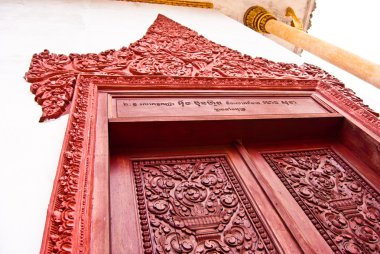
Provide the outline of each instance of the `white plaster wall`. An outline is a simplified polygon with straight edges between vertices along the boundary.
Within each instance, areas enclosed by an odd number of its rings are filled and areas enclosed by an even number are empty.
[[[33,0],[0,0],[0,85],[2,89],[0,104],[1,115],[0,126],[0,253],[35,253],[39,251],[46,213],[67,120],[67,116],[45,123],[38,123],[41,108],[33,100],[34,96],[29,92],[29,84],[23,80],[23,75],[28,69],[32,54],[47,49],[56,53],[79,53],[98,52],[108,49],[126,46],[142,37],[159,12],[197,31],[211,40],[253,56],[261,56],[276,61],[301,63],[302,59],[260,35],[253,32],[239,23],[213,10],[120,2],[67,0],[63,1]]]
[[[313,14],[312,25],[308,32],[310,34],[347,50],[373,62],[380,65],[380,37],[378,32],[380,23],[379,15],[380,1],[366,0],[348,0],[342,1],[316,0],[317,7]],[[367,104],[376,111],[380,113],[380,89],[379,89],[327,62],[305,51],[302,54],[303,61],[312,63],[323,68],[338,78],[349,88],[353,89],[360,98]]]
[[[380,1],[366,0],[357,1],[357,0],[334,1],[330,0],[316,0],[316,8],[312,15],[311,24],[311,28],[307,31],[310,34],[347,50],[380,65],[380,36],[378,36],[379,17]],[[259,5],[265,8],[274,14],[279,20],[283,21],[290,22],[290,18],[284,18],[286,7],[291,6],[298,16],[302,17],[302,9],[309,0],[284,0],[280,1],[274,0],[213,0],[215,8],[236,20],[243,23],[243,16],[247,9],[252,6]],[[302,60],[306,62],[314,64],[321,67],[329,72],[345,83],[346,86],[354,90],[360,98],[364,99],[365,103],[371,106],[375,111],[380,112],[380,90],[331,64],[305,51],[302,54]],[[275,39],[285,45],[289,44],[279,38]]]

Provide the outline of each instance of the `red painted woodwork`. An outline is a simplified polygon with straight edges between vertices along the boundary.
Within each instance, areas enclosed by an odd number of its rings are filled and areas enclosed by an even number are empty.
[[[287,231],[285,226],[274,210],[266,210],[261,212],[260,207],[270,205],[263,191],[252,187],[258,184],[249,172],[248,168],[233,148],[229,146],[193,147],[148,148],[141,150],[131,150],[126,146],[117,149],[113,148],[110,159],[111,232],[112,246],[111,253],[149,253],[151,247],[153,253],[208,253],[213,250],[222,253],[249,253],[254,250],[258,253],[301,253],[298,244]],[[168,206],[157,206],[166,208],[162,213],[158,213],[152,206],[157,203],[162,204],[166,199]],[[178,251],[180,245],[178,240],[189,247],[188,252],[183,249]],[[272,225],[276,225],[278,232],[271,229]],[[137,232],[140,236],[131,235],[130,232]],[[171,187],[165,188],[167,181]],[[159,191],[164,187],[166,191]]]
[[[283,216],[284,220],[292,224],[289,228],[294,232],[293,224],[303,232],[306,240],[310,240],[314,237],[307,235],[313,232],[318,234],[330,248],[329,253],[377,253],[379,246],[379,223],[367,219],[373,217],[372,210],[377,213],[379,205],[379,176],[374,176],[372,171],[357,160],[356,156],[340,144],[339,140],[332,140],[327,142],[318,141],[277,143],[257,144],[252,143],[247,145],[248,150],[245,155],[254,163],[254,173],[260,180],[277,209]],[[370,182],[364,178],[371,179]],[[366,201],[367,196],[370,201]]]
[[[348,89],[338,80],[318,67],[308,64],[300,66],[293,64],[273,62],[262,58],[253,58],[210,41],[191,30],[163,16],[159,15],[144,37],[128,47],[124,47],[119,50],[109,50],[96,54],[70,54],[69,56],[51,53],[46,50],[33,56],[29,70],[25,76],[26,80],[31,83],[31,90],[35,95],[35,99],[42,107],[43,112],[40,121],[57,118],[67,111],[73,96],[75,85],[79,74],[125,75],[130,76],[199,77],[217,78],[222,77],[236,77],[244,79],[243,83],[256,80],[258,87],[261,80],[281,83],[296,80],[301,83],[306,80],[313,80],[318,82],[318,89],[320,93],[357,119],[363,124],[377,133],[380,134],[380,124],[379,115],[362,102],[352,90]],[[242,83],[234,86],[245,87]]]
[[[211,252],[228,253],[240,253],[244,251],[278,253],[256,210],[247,197],[226,157],[218,156],[216,157],[191,157],[184,159],[175,158],[160,160],[153,160],[133,161],[133,169],[138,200],[141,229],[143,237],[145,253],[207,253]]]
[[[114,98],[112,102],[113,106],[112,111],[114,113],[113,118],[123,118],[127,119],[132,117],[142,119],[148,117],[160,119],[170,117],[180,117],[187,119],[194,115],[194,112],[197,112],[197,116],[216,116],[241,117],[273,115],[284,116],[294,114],[327,115],[332,112],[321,105],[310,96],[266,96],[262,95],[258,96],[227,96],[223,98],[207,96],[199,97],[190,97],[186,96],[173,98],[169,97],[163,97],[158,99],[154,97],[148,98],[136,98],[130,97],[124,98],[122,97]]]
[[[89,253],[91,225],[91,204],[93,152],[95,139],[95,120],[99,118],[107,121],[103,114],[108,114],[107,110],[101,110],[103,115],[97,116],[97,102],[96,97],[97,89],[103,89],[109,93],[116,89],[115,94],[132,92],[137,93],[132,89],[118,92],[117,88],[131,89],[130,84],[131,77],[113,76],[82,76],[77,84],[73,107],[70,117],[65,141],[54,187],[50,204],[42,249],[41,253],[57,253],[64,249],[69,252],[80,253]],[[139,144],[158,146],[178,145],[178,143],[193,145],[204,145],[216,143],[227,143],[245,137],[252,142],[279,141],[293,142],[299,140],[321,139],[334,140],[339,137],[343,125],[344,119],[338,116],[327,118],[296,118],[289,116],[289,118],[281,119],[242,119],[238,121],[218,121],[206,120],[186,122],[180,121],[180,117],[169,122],[144,122],[114,122],[110,127],[110,133],[118,133],[110,137],[111,147],[115,145],[139,146]],[[189,85],[187,79],[182,83],[181,78],[171,78],[176,80],[174,88],[178,87],[197,86],[197,78],[193,79],[194,83]],[[218,89],[229,88],[229,83],[219,83]],[[377,145],[379,141],[362,140],[362,142]],[[100,137],[106,133],[104,128],[96,130],[96,133],[103,133]],[[200,79],[203,84],[216,81]],[[104,142],[102,146],[108,148],[108,143]],[[142,141],[138,138],[145,137],[147,141]],[[376,156],[368,155],[375,161]],[[376,154],[375,150],[367,154]],[[373,161],[372,165],[380,165]],[[311,248],[303,245],[303,249]],[[354,152],[357,148],[351,147]],[[103,102],[107,104],[107,99]],[[357,128],[355,133],[359,133]],[[89,136],[84,135],[89,132]]]
[[[267,168],[272,167],[275,174],[265,176],[263,180],[256,175],[258,183],[254,183],[250,174],[245,174],[245,169],[235,161],[235,156],[244,157],[244,150],[234,155],[229,154],[227,159],[233,162],[227,166],[234,165],[238,176],[236,182],[248,187],[250,191],[257,191],[258,185],[262,187],[280,214],[299,244],[304,253],[348,253],[359,250],[377,254],[379,245],[378,232],[379,191],[358,174],[358,169],[363,170],[363,165],[348,164],[334,150],[346,155],[346,159],[352,159],[332,140],[314,142],[309,139],[300,143],[294,136],[280,145],[261,141],[262,146],[258,148],[246,143],[252,154],[254,150],[266,166],[261,165],[254,155],[248,154],[247,165],[252,172],[268,172]],[[165,223],[168,217],[155,218],[157,214],[143,198],[150,198],[154,201],[161,199],[157,196],[161,194],[170,199],[170,195],[174,195],[179,182],[182,178],[189,179],[197,172],[202,175],[196,163],[198,158],[208,158],[209,163],[215,161],[215,156],[208,155],[215,153],[214,148],[203,146],[215,142],[211,139],[191,150],[181,147],[176,147],[174,141],[166,147],[150,137],[145,136],[139,125],[132,129],[111,129],[111,136],[119,137],[121,132],[131,132],[140,137],[140,147],[132,154],[127,150],[137,148],[135,144],[121,141],[117,143],[111,142],[111,147],[123,150],[115,152],[119,161],[112,160],[111,172],[115,179],[126,178],[119,174],[115,176],[112,171],[116,169],[125,173],[134,171],[134,180],[137,197],[133,195],[127,203],[136,202],[136,208],[129,206],[128,211],[134,211],[145,219],[156,221],[160,225],[162,219]],[[124,210],[117,205],[113,206],[132,192],[127,190],[121,191],[113,181],[121,181],[120,185],[133,185],[133,181],[111,180],[111,196],[115,194],[111,208],[117,211]],[[111,228],[122,220],[127,220],[114,234],[127,236],[131,232],[138,232],[138,230],[129,228],[130,220],[125,218],[125,212],[112,216]],[[159,226],[150,229],[152,233],[148,246],[160,254],[160,248],[154,244],[164,244],[164,235]],[[190,240],[193,234],[191,230],[182,234],[179,228],[182,241],[190,241],[191,248],[198,246],[196,242]],[[167,193],[161,190],[164,181],[174,181],[172,189],[168,188]],[[283,175],[271,161],[284,161]],[[280,247],[292,243],[274,240]],[[177,137],[178,130],[171,128],[171,136]],[[286,207],[287,211],[281,213],[279,204]],[[177,139],[177,144],[184,145],[189,143]],[[275,208],[259,205],[265,211]],[[301,250],[288,250],[284,253],[297,253]],[[377,175],[377,179],[373,183],[379,187],[380,179]],[[120,247],[123,241],[119,240],[113,244]],[[142,227],[146,225],[140,221],[135,223]],[[259,192],[248,197],[258,198]],[[284,231],[278,230],[275,238]],[[117,249],[115,253],[122,253],[122,249]],[[265,186],[266,181],[270,182],[271,186]],[[129,153],[130,162],[125,160]],[[277,192],[273,198],[270,192]],[[263,220],[270,220],[267,214]],[[187,208],[191,203],[183,203]],[[180,253],[171,249],[170,253]],[[148,236],[143,230],[141,235]],[[149,147],[160,147],[155,150]],[[144,196],[145,191],[151,194]],[[171,157],[166,153],[169,149]],[[133,253],[141,253],[134,249]],[[225,253],[233,253],[232,249]],[[204,132],[209,127],[203,127]],[[193,248],[189,253],[195,253]],[[289,196],[282,196],[287,192]],[[137,212],[141,208],[143,212]],[[297,227],[303,227],[302,231]],[[272,228],[272,223],[268,222]]]
[[[163,151],[172,147],[198,146],[194,151],[200,151],[200,146],[228,145],[232,142],[239,142],[227,158],[210,148],[204,148],[206,157],[214,160],[224,160],[222,176],[234,185],[230,195],[235,195],[238,206],[246,209],[240,213],[248,225],[252,227],[250,231],[232,230],[232,226],[225,226],[221,240],[225,251],[238,253],[238,249],[228,239],[239,242],[242,234],[257,234],[255,238],[245,239],[244,243],[271,253],[270,245],[278,252],[294,253],[314,251],[324,253],[349,249],[361,248],[374,252],[378,251],[378,225],[368,214],[378,214],[378,203],[368,204],[368,194],[378,193],[380,169],[380,121],[377,114],[370,109],[350,90],[333,77],[317,67],[307,64],[299,66],[244,56],[237,52],[209,41],[196,33],[160,15],[144,37],[127,48],[106,51],[99,54],[72,54],[68,56],[53,54],[47,51],[34,55],[25,79],[32,83],[31,88],[43,110],[41,121],[56,118],[69,110],[70,115],[47,215],[41,253],[109,253],[109,243],[123,241],[116,233],[111,240],[107,232],[115,229],[109,228],[110,216],[136,224],[138,216],[145,221],[141,228],[145,229],[146,218],[136,213],[138,202],[153,203],[146,191],[129,197],[128,202],[112,196],[116,193],[130,193],[150,184],[144,169],[150,162],[145,159],[134,159],[140,171],[126,177],[142,186],[132,189],[121,181],[127,172],[122,168],[132,161],[120,154],[113,159],[112,152],[119,149],[147,150],[153,147]],[[112,99],[118,96],[127,97],[133,94],[147,97],[153,92],[157,98],[180,97],[178,90],[196,97],[196,90],[206,90],[214,97],[223,96],[227,93],[243,94],[255,91],[270,97],[306,91],[328,112],[319,115],[287,113],[280,117],[277,113],[264,119],[253,114],[248,117],[226,116],[220,119],[210,116],[199,116],[194,110],[194,119],[186,119],[177,115],[167,119],[143,119],[139,116],[128,120],[112,116]],[[353,176],[362,175],[361,192],[366,205],[356,204],[364,210],[356,212],[366,220],[349,222],[350,229],[342,225],[338,225],[344,234],[336,233],[334,216],[330,216],[331,224],[324,219],[325,231],[321,234],[313,220],[320,217],[309,218],[297,201],[303,197],[301,187],[292,185],[292,189],[287,188],[287,179],[302,178],[295,175],[276,176],[276,169],[269,164],[285,160],[282,169],[293,171],[291,161],[299,150],[316,151],[321,149],[332,156],[332,163],[338,171]],[[248,207],[256,202],[261,203],[255,209],[265,227],[258,229]],[[147,234],[139,235],[134,232],[130,234],[129,244],[143,245]],[[194,228],[171,226],[171,230],[180,230],[183,239],[198,232]],[[145,252],[161,246],[157,236],[150,236],[151,246],[145,241]],[[163,223],[153,207],[145,206],[145,217],[155,217]],[[173,169],[174,165],[159,157],[153,164]],[[183,241],[179,251],[199,243],[196,236],[189,242]],[[201,160],[193,150],[184,157],[192,156],[192,167]],[[323,154],[323,160],[315,174],[322,174],[327,155]],[[347,181],[343,193],[355,193]],[[160,153],[152,152],[143,158],[152,158]],[[313,194],[323,191],[313,184]],[[115,206],[109,215],[108,202]],[[348,236],[357,237],[356,242],[350,242]],[[304,157],[313,161],[308,152],[304,152]],[[239,191],[239,186],[248,191],[246,195]],[[181,183],[174,178],[173,184],[178,187]],[[357,245],[362,237],[367,243]],[[338,222],[352,219],[343,216]],[[324,184],[318,179],[310,183]],[[163,230],[160,235],[170,238]],[[178,167],[185,163],[183,156]],[[305,170],[297,163],[298,171]],[[298,194],[292,197],[294,187]],[[329,211],[340,212],[333,207]],[[312,201],[306,209],[311,209]],[[273,154],[286,154],[279,157]],[[164,203],[157,206],[161,209]]]
[[[317,229],[330,246],[334,252],[351,253],[379,253],[380,249],[379,233],[380,229],[380,194],[352,168],[348,165],[335,153],[329,149],[307,151],[263,154],[265,159]]]

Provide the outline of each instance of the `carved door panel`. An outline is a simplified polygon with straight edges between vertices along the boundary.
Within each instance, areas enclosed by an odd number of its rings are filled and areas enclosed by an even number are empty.
[[[268,195],[272,197],[272,202],[278,202],[276,210],[286,212],[281,213],[283,219],[289,222],[289,229],[293,232],[299,231],[300,240],[319,240],[321,244],[329,246],[329,252],[340,253],[380,253],[380,196],[379,192],[380,180],[378,175],[367,167],[362,161],[339,144],[327,144],[314,146],[309,144],[309,148],[295,146],[281,147],[277,145],[266,148],[255,147],[248,149],[249,156],[254,165],[252,168],[256,176],[262,180],[262,186],[268,190]],[[286,199],[286,203],[280,201]],[[310,232],[315,235],[312,238]],[[289,212],[294,216],[289,216]]]
[[[265,149],[237,145],[233,147],[194,148],[170,150],[164,149],[140,152],[123,152],[114,154],[111,158],[111,227],[112,253],[369,253],[380,253],[380,211],[379,178],[375,175],[365,174],[372,180],[371,184],[360,172],[365,172],[365,166],[359,162],[352,164],[347,163],[343,151],[338,155],[331,146],[325,145],[301,149],[295,145],[291,148],[283,149],[278,145]]]
[[[110,176],[111,196],[111,231],[112,253],[285,253],[301,253],[297,242],[289,232],[258,183],[253,176],[249,168],[237,151],[232,148],[223,148],[187,149],[180,152],[166,151],[158,151],[139,153],[119,153],[111,157],[111,172]]]

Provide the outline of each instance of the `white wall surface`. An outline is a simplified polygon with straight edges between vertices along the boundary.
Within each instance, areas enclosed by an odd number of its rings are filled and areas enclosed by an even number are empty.
[[[49,200],[67,120],[67,116],[44,123],[37,123],[41,113],[40,106],[35,103],[29,89],[29,84],[22,78],[28,69],[32,55],[48,48],[51,52],[64,54],[98,52],[113,48],[117,49],[126,46],[142,37],[159,13],[195,30],[211,40],[252,56],[261,56],[276,61],[302,63],[302,59],[283,48],[243,26],[239,23],[213,10],[120,2],[98,1],[78,1],[70,0],[60,1],[36,0],[32,1],[0,0],[0,85],[3,90],[1,94],[0,107],[1,112],[0,127],[0,253],[39,253],[47,207]]]
[[[313,14],[312,25],[308,32],[310,34],[347,50],[380,65],[380,42],[379,29],[380,21],[379,17],[380,1],[366,0],[347,0],[343,1],[321,0],[316,0],[317,7]],[[302,54],[303,61],[311,63],[321,67],[339,79],[349,88],[353,89],[360,98],[364,99],[364,102],[376,111],[380,113],[380,90],[356,77],[321,59],[305,51]]]

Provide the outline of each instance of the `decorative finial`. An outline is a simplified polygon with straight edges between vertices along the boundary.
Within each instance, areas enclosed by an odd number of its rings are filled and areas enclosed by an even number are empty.
[[[276,20],[276,19],[273,14],[269,13],[267,10],[262,7],[258,6],[254,6],[249,8],[246,12],[244,16],[244,24],[249,27],[258,32],[263,33],[270,33],[266,31],[265,26],[268,21],[273,19]]]
[[[295,13],[295,12],[291,7],[287,7],[285,16],[290,17],[292,18],[291,25],[296,28],[300,30],[303,30],[303,26],[302,22],[297,16]]]

